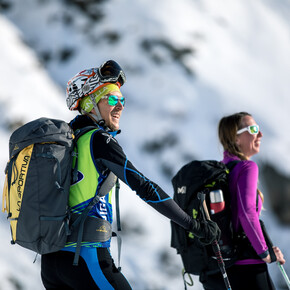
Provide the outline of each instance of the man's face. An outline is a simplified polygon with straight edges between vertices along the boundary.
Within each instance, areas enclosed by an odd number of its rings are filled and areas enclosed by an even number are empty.
[[[108,99],[101,99],[97,104],[101,115],[104,120],[106,125],[113,131],[115,131],[119,129],[119,122],[121,115],[122,112],[124,108],[119,99],[117,103],[114,107],[110,105],[109,106]],[[114,92],[110,92],[107,96],[113,95],[118,97],[119,98],[123,97],[121,93],[117,91],[112,91]]]

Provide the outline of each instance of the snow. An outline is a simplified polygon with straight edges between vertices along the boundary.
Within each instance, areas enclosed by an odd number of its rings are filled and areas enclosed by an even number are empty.
[[[100,65],[104,60],[113,59],[119,62],[124,69],[128,80],[122,90],[127,99],[121,122],[122,133],[118,139],[128,157],[138,169],[172,195],[172,188],[169,178],[161,174],[162,166],[169,166],[174,173],[189,160],[187,156],[198,159],[221,159],[222,155],[217,136],[217,123],[222,116],[239,111],[251,112],[263,131],[261,152],[253,159],[258,162],[271,162],[280,172],[290,176],[290,140],[287,127],[290,122],[289,108],[290,42],[289,24],[290,4],[286,1],[262,0],[218,1],[198,1],[180,0],[177,5],[174,0],[146,1],[113,0],[102,3],[101,10],[104,16],[101,22],[90,22],[87,17],[74,6],[66,7],[63,1],[14,1],[13,9],[0,16],[0,72],[1,82],[0,101],[2,118],[0,122],[1,144],[0,164],[4,170],[8,157],[9,124],[18,121],[26,122],[39,117],[44,116],[70,120],[76,115],[66,109],[64,91],[67,80],[84,68]],[[121,217],[125,227],[133,232],[123,236],[121,267],[134,289],[183,289],[180,258],[170,246],[170,226],[168,220],[161,216],[137,197],[126,185],[121,184]],[[0,215],[1,246],[0,265],[1,290],[17,289],[11,277],[23,285],[23,289],[42,289],[40,277],[40,257],[33,264],[34,254],[24,249],[9,244],[9,228],[5,215]],[[269,232],[273,240],[282,250],[288,261],[290,257],[289,247],[290,226],[281,226],[267,203],[267,190],[262,188],[266,198],[264,217]],[[161,151],[150,154],[142,149],[145,143],[155,141],[172,134],[176,135],[177,142]],[[282,277],[276,264],[268,266],[277,288],[283,290]],[[60,62],[62,48],[73,49],[73,56],[67,61]],[[51,61],[44,66],[37,57],[50,50]],[[175,62],[171,51],[164,43],[170,43],[175,51],[184,52]],[[106,36],[109,31],[119,34],[119,40],[112,44]],[[153,41],[158,44],[144,51],[144,41]],[[115,242],[113,240],[113,257],[117,261]],[[65,19],[73,18],[72,25],[65,25]],[[196,289],[201,289],[197,277],[194,277]],[[167,260],[161,264],[162,253],[167,255]],[[0,184],[4,183],[3,170],[0,176]],[[290,274],[290,268],[286,262],[285,269]],[[186,67],[192,71],[191,75],[186,74]]]

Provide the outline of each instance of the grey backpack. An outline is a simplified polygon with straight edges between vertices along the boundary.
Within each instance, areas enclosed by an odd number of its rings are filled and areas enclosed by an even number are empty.
[[[16,243],[39,254],[44,254],[54,252],[63,248],[68,240],[75,240],[79,247],[78,252],[85,232],[87,239],[94,241],[105,241],[111,238],[112,232],[110,223],[106,221],[96,218],[92,221],[87,215],[90,209],[98,202],[100,197],[109,192],[115,183],[115,177],[112,173],[102,187],[98,195],[94,197],[84,213],[72,219],[68,205],[69,191],[72,180],[77,174],[77,164],[72,171],[72,162],[76,146],[75,133],[65,121],[46,118],[40,118],[24,125],[13,132],[9,141],[9,160],[5,170],[6,176],[3,194],[2,212],[7,211],[11,229],[12,244]],[[103,231],[98,231],[98,236],[90,237],[91,227],[102,227]],[[77,133],[77,137],[97,127],[87,127]],[[77,264],[78,257],[74,262]]]

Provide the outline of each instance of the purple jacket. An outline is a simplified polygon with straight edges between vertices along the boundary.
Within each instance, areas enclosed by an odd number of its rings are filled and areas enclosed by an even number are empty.
[[[257,198],[257,187],[259,170],[257,164],[250,160],[244,160],[236,164],[236,165],[229,175],[229,185],[232,199],[231,203],[232,211],[232,217],[233,227],[235,231],[242,228],[250,241],[257,254],[262,258],[266,257],[268,253],[268,248],[265,241],[259,221],[259,217],[262,207],[262,201],[259,195],[258,198],[258,211],[256,210]],[[263,259],[246,259],[248,260],[237,261],[236,264],[249,264],[264,263]],[[225,150],[224,155],[223,163],[227,163],[234,160],[240,160],[237,156],[231,155]]]

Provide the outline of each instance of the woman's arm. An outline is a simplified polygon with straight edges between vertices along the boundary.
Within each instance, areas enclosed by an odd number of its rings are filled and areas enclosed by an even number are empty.
[[[256,163],[252,161],[248,160],[247,161],[243,161],[238,164],[239,168],[239,173],[237,181],[237,212],[239,221],[245,233],[249,239],[253,247],[259,256],[266,259],[268,254],[267,250],[268,250],[259,221],[259,214],[262,207],[262,201],[258,195],[258,206],[257,203],[257,194],[258,172],[258,167]]]

